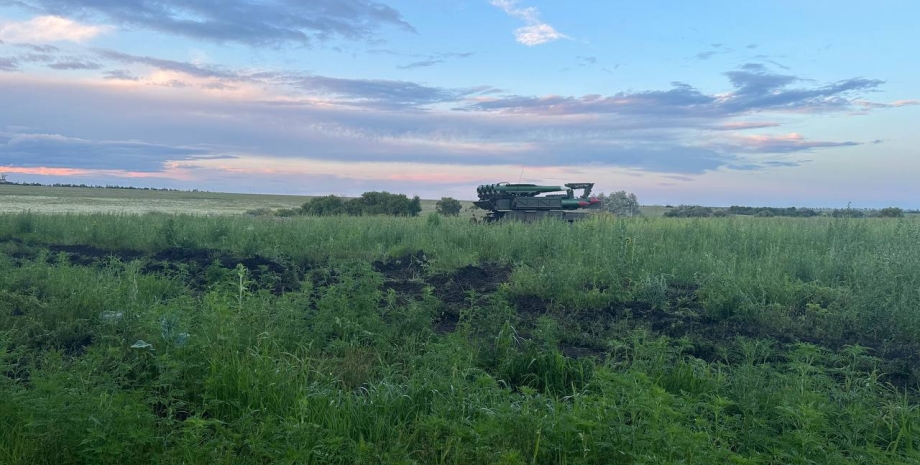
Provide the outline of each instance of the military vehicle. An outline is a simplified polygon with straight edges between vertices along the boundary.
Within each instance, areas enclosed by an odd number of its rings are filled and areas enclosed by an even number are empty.
[[[544,186],[532,184],[511,184],[506,182],[479,186],[477,190],[479,200],[474,203],[478,208],[490,211],[480,220],[473,217],[473,222],[492,222],[502,220],[516,220],[530,222],[548,218],[565,220],[570,223],[587,217],[592,211],[601,208],[601,200],[589,196],[595,183],[568,183],[563,186]],[[562,191],[566,194],[551,194],[539,196],[543,194]],[[575,190],[583,190],[582,194],[576,198]]]

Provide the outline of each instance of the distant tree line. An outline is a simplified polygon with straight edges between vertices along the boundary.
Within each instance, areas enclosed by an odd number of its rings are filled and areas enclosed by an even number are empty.
[[[28,186],[37,187],[56,187],[79,188],[104,189],[121,189],[132,190],[155,191],[184,192],[201,192],[197,189],[185,190],[181,189],[169,188],[138,187],[130,186],[108,185],[94,185],[82,184],[60,183],[45,184],[41,183],[15,182],[7,181],[3,184],[8,185]]]
[[[363,193],[360,197],[347,199],[333,195],[322,196],[313,198],[298,208],[278,210],[275,215],[285,217],[305,215],[314,216],[369,216],[378,215],[401,216],[417,216],[421,211],[421,200],[417,195],[410,199],[404,194],[394,194],[387,192],[372,191]],[[261,211],[253,211],[252,214],[257,214]]]
[[[775,216],[790,217],[809,217],[820,216],[820,212],[809,208],[803,208],[799,209],[795,207],[782,208],[770,207],[758,207],[736,206],[731,206],[726,210],[728,214],[741,215],[747,215],[763,217],[771,217]]]
[[[828,216],[838,218],[860,218],[864,217],[885,218],[896,218],[903,217],[905,213],[903,209],[895,207],[889,207],[878,210],[842,209],[836,209],[823,213],[815,209],[790,207],[788,208],[733,206],[726,209],[717,209],[695,205],[681,205],[676,207],[666,206],[669,210],[663,214],[667,217],[723,217],[731,215],[737,215],[761,217],[805,217]]]

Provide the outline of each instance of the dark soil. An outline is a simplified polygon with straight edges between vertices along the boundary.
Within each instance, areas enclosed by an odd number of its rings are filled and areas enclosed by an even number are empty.
[[[461,310],[466,307],[485,305],[501,284],[507,282],[511,273],[511,268],[505,265],[490,263],[485,263],[478,265],[468,265],[452,272],[427,275],[427,258],[423,250],[384,261],[373,262],[374,269],[384,275],[384,292],[391,290],[396,292],[399,304],[420,299],[425,289],[430,286],[432,290],[432,294],[444,304],[444,310],[434,323],[434,330],[442,334],[454,331],[458,323]]]
[[[254,283],[257,288],[269,290],[276,295],[299,290],[304,273],[313,267],[308,263],[283,263],[258,255],[247,257],[239,257],[225,251],[214,249],[182,248],[169,248],[150,254],[141,251],[126,249],[108,250],[86,245],[70,245],[46,244],[27,246],[18,240],[10,240],[12,252],[7,254],[20,266],[23,261],[35,259],[42,247],[52,253],[48,260],[55,260],[58,254],[65,254],[69,263],[75,266],[104,266],[109,259],[116,258],[124,262],[139,260],[143,262],[141,273],[164,273],[184,276],[188,285],[196,291],[206,290],[209,285],[213,285],[215,277],[214,268],[235,274],[236,264],[242,264],[248,271],[246,279]]]
[[[171,248],[160,251],[151,256],[142,271],[146,273],[180,273],[187,272],[189,285],[196,290],[203,290],[212,285],[215,278],[215,267],[222,274],[228,273],[235,275],[237,265],[241,264],[248,270],[245,279],[256,284],[258,288],[269,289],[274,295],[280,295],[286,292],[296,291],[301,288],[301,280],[304,274],[311,266],[305,263],[294,265],[283,264],[259,255],[245,258],[235,256],[224,251],[212,249]]]

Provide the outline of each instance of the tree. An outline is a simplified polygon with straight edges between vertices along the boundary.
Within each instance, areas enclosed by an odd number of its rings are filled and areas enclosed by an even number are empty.
[[[888,207],[881,209],[878,213],[878,217],[889,218],[899,218],[904,216],[904,212],[901,208],[895,207]]]
[[[342,198],[332,195],[315,197],[301,207],[304,214],[310,215],[321,216],[341,215],[346,213],[345,204]]]
[[[639,203],[635,194],[624,191],[618,191],[607,196],[602,193],[597,196],[602,202],[603,208],[607,211],[611,212],[619,216],[637,216],[641,215],[639,208]]]
[[[451,197],[442,197],[440,201],[437,202],[436,207],[436,211],[440,214],[446,216],[458,216],[462,208],[461,202]]]

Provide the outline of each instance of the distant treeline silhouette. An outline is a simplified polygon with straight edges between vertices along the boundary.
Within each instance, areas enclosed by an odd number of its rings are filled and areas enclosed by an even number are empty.
[[[722,217],[733,215],[764,217],[805,217],[828,216],[838,218],[852,218],[871,217],[892,218],[903,217],[905,213],[920,213],[920,210],[905,210],[895,207],[889,207],[881,209],[856,209],[852,208],[817,210],[819,209],[788,207],[789,208],[733,206],[724,209],[718,209],[696,205],[681,205],[676,207],[668,206],[669,210],[664,213],[664,217]]]
[[[133,190],[156,191],[181,192],[207,192],[196,189],[187,190],[185,189],[165,188],[145,187],[110,185],[95,185],[81,184],[59,183],[46,184],[40,183],[17,182],[7,181],[3,184],[10,185],[42,187],[56,187],[79,188],[106,189],[118,189]]]

